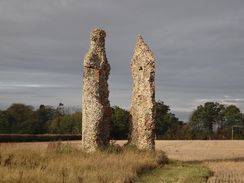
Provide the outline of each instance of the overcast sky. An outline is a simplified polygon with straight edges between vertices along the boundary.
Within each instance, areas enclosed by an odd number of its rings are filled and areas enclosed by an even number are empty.
[[[104,29],[107,33],[106,42],[107,58],[111,66],[111,72],[109,80],[110,98],[111,105],[116,105],[128,110],[131,104],[132,82],[130,64],[133,55],[133,51],[138,34],[141,34],[153,53],[156,61],[156,99],[163,101],[170,106],[171,110],[180,119],[186,121],[193,109],[208,101],[218,102],[224,104],[234,104],[244,113],[244,0],[122,0],[0,0],[0,109],[5,109],[13,103],[24,103],[37,107],[41,104],[56,106],[61,102],[66,106],[81,106],[83,65],[83,57],[90,47],[89,33],[96,28]]]

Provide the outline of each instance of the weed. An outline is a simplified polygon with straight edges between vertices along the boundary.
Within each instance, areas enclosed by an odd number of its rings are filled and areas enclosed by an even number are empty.
[[[12,164],[13,154],[9,155],[8,157],[4,162],[4,166],[10,166],[10,168]]]
[[[66,183],[66,179],[68,176],[68,169],[63,167],[61,171],[62,183]]]
[[[20,171],[19,174],[19,181],[18,179],[17,183],[21,183],[23,178],[23,171]]]
[[[22,183],[43,183],[41,182],[50,183],[56,182],[67,183],[88,183],[86,182],[100,183],[104,182],[109,183],[121,183],[130,182],[137,177],[139,172],[145,169],[159,167],[159,162],[162,163],[164,158],[163,153],[155,151],[141,151],[131,147],[120,147],[114,144],[108,147],[94,153],[85,153],[78,147],[70,143],[63,143],[58,141],[46,144],[46,147],[37,143],[28,143],[28,145],[24,143],[18,144],[2,144],[0,151],[3,163],[0,166],[0,178],[2,182],[9,183],[13,182]]]
[[[103,146],[99,148],[101,149],[98,149],[102,152],[109,153],[121,153],[123,151],[122,147],[119,147],[121,146],[114,144],[112,144],[108,146]]]
[[[78,177],[78,182],[81,183],[83,183],[84,179],[82,177],[78,176],[77,179]]]
[[[69,142],[65,143],[65,144],[60,141],[56,141],[48,143],[47,150],[48,152],[52,152],[62,154],[67,154],[78,151],[77,147],[76,147],[70,143]]]

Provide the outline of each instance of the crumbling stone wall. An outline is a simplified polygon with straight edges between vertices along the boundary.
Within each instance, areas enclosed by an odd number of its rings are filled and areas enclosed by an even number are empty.
[[[146,149],[153,150],[155,147],[155,143],[154,139],[155,135],[155,78],[155,63],[153,55],[148,46],[144,43],[143,39],[139,34],[136,45],[134,49],[134,54],[131,62],[132,76],[134,81],[133,82],[132,105],[131,103],[130,114],[131,116],[130,121],[130,125],[129,144],[136,145],[140,149]]]
[[[83,150],[88,152],[92,152],[96,151],[99,147],[109,145],[109,127],[111,116],[110,107],[110,103],[108,99],[109,95],[108,85],[107,81],[109,77],[110,71],[110,66],[108,62],[106,57],[105,44],[105,40],[106,34],[104,30],[98,29],[94,29],[90,34],[90,49],[86,54],[84,58],[83,88],[82,99],[82,146]]]

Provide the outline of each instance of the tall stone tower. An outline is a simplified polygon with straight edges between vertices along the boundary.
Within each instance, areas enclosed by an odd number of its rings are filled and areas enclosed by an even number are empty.
[[[133,85],[132,102],[130,110],[130,125],[129,144],[136,145],[140,149],[144,149],[153,150],[155,147],[155,143],[154,139],[155,133],[155,109],[156,111],[155,104],[155,63],[153,55],[148,46],[144,43],[143,39],[139,34],[136,45],[134,49],[134,54],[131,63],[132,74],[133,80]]]
[[[84,58],[84,67],[83,82],[82,105],[82,146],[83,150],[88,152],[92,152],[96,151],[100,147],[105,146],[109,144],[109,127],[111,116],[109,97],[108,83],[107,82],[109,77],[110,71],[110,66],[108,62],[106,57],[105,44],[105,40],[106,34],[104,30],[98,29],[94,29],[90,34],[90,49],[86,54]]]

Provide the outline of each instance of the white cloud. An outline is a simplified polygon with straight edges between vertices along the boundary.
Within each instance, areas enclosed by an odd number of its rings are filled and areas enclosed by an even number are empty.
[[[217,102],[221,104],[230,105],[235,105],[240,108],[243,113],[244,111],[244,98],[235,98],[231,96],[227,95],[226,95],[221,98],[212,97],[208,98],[197,99],[192,102],[192,105],[195,106],[202,105],[207,102]]]
[[[10,89],[13,88],[11,89],[26,88],[41,88],[48,87],[48,85],[42,84],[27,83],[23,82],[0,82],[0,86],[2,90],[6,89]]]

